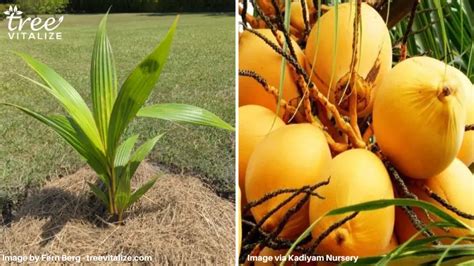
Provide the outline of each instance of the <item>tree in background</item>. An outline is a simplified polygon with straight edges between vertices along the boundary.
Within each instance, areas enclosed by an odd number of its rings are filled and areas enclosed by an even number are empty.
[[[16,0],[15,2],[21,10],[27,14],[35,14],[33,15],[42,14],[56,14],[64,12],[69,3],[69,0]]]
[[[215,11],[234,11],[235,2],[232,0],[196,0],[192,1],[186,0],[159,0],[158,6],[158,10],[164,12],[192,12]]]
[[[98,0],[94,1],[86,0],[70,0],[69,8],[72,12],[101,13],[106,11],[112,5],[112,12],[233,12],[235,5],[235,0]]]
[[[65,11],[73,13],[104,13],[112,6],[111,12],[230,12],[234,11],[235,5],[235,0],[0,0],[0,4],[4,1],[18,5],[19,8],[27,14],[57,14]]]

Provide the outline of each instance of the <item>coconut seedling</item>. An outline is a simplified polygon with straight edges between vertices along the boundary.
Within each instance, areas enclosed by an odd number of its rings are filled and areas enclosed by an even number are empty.
[[[100,182],[95,184],[89,183],[90,188],[94,195],[107,207],[111,220],[122,222],[125,210],[142,197],[156,182],[157,178],[151,179],[136,190],[132,191],[131,180],[141,162],[146,158],[163,134],[153,137],[134,149],[138,140],[139,134],[123,139],[124,133],[133,119],[137,117],[146,117],[215,127],[228,130],[234,130],[231,126],[212,113],[201,108],[185,104],[165,103],[148,106],[143,106],[153,90],[168,57],[178,20],[174,21],[166,35],[160,43],[131,73],[119,89],[117,82],[116,69],[111,47],[106,32],[107,14],[101,20],[97,33],[92,56],[91,73],[91,88],[92,110],[90,110],[80,94],[64,79],[51,68],[25,53],[16,53],[40,76],[44,84],[27,77],[21,76],[39,86],[49,93],[60,103],[67,113],[66,115],[48,115],[39,113],[25,107],[10,103],[2,104],[17,108],[51,128],[73,147],[87,162],[90,167],[95,171]]]

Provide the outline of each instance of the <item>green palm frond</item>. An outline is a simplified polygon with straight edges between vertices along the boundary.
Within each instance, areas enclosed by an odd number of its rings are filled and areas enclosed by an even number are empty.
[[[471,3],[467,0],[447,1],[449,0],[426,0],[419,3],[411,34],[408,39],[408,55],[413,56],[425,54],[441,60],[445,60],[449,64],[459,69],[474,82],[474,68],[473,64],[474,50],[474,11]],[[407,19],[400,22],[390,31],[394,42],[400,41],[407,27]]]

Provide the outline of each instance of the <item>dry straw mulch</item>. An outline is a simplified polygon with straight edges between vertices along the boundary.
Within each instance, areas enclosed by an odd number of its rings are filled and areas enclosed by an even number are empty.
[[[30,194],[15,215],[15,219],[9,227],[2,228],[0,232],[0,254],[9,255],[71,255],[84,257],[88,255],[110,255],[153,256],[152,264],[167,265],[234,265],[234,207],[232,203],[217,196],[196,178],[187,176],[175,176],[168,174],[162,174],[153,188],[127,213],[126,224],[122,226],[104,224],[97,215],[91,215],[99,206],[92,200],[86,181],[95,181],[94,173],[89,168],[83,168],[74,174],[48,183],[41,189]],[[143,162],[134,178],[134,183],[141,184],[157,173],[159,169]]]

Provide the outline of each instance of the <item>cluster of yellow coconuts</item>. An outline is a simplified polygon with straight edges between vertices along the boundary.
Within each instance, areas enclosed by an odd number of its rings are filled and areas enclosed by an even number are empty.
[[[428,187],[461,211],[474,215],[474,203],[472,192],[474,188],[474,177],[468,168],[474,161],[474,131],[464,131],[465,125],[474,124],[474,87],[468,78],[458,70],[430,57],[411,57],[392,67],[392,46],[388,29],[379,14],[367,4],[362,4],[361,13],[362,30],[358,40],[360,46],[356,77],[361,86],[356,87],[358,93],[357,110],[359,117],[371,115],[375,140],[384,155],[403,176],[410,190],[421,199],[442,207],[423,191],[423,187]],[[308,123],[288,122],[283,109],[277,110],[275,98],[264,90],[262,86],[250,77],[240,76],[239,81],[239,187],[241,205],[257,200],[269,193],[282,189],[296,189],[331,179],[329,185],[318,188],[317,193],[325,198],[312,197],[285,225],[279,237],[294,241],[310,224],[330,210],[371,200],[390,199],[396,197],[389,173],[380,158],[369,150],[352,148],[336,155],[332,153],[321,127]],[[354,7],[348,3],[338,5],[339,20],[335,19],[335,7],[331,8],[312,25],[311,32],[303,49],[297,45],[298,36],[292,34],[297,61],[306,71],[316,86],[344,116],[349,112],[345,91],[352,55]],[[393,206],[362,213],[337,229],[322,241],[317,250],[317,254],[371,256],[385,254],[417,232],[404,212]],[[239,37],[239,69],[255,71],[274,87],[279,89],[282,57],[261,39],[245,30]],[[288,102],[298,102],[301,96],[294,73],[287,64],[283,86],[282,98]],[[289,196],[289,194],[281,194],[251,209],[251,214],[257,222]],[[302,199],[301,194],[268,218],[262,226],[263,231],[272,232],[281,221],[286,212]],[[314,239],[345,215],[322,218],[312,232]],[[303,30],[302,15],[292,12],[291,28]],[[256,30],[278,46],[276,39],[268,28]],[[448,233],[454,236],[466,235],[466,231],[455,229]],[[414,208],[422,221],[428,222],[424,212]],[[474,221],[457,217],[470,226],[474,226]],[[294,1],[290,9],[302,11],[294,6],[301,5],[299,1]],[[442,231],[434,230],[435,234],[447,234]],[[275,11],[268,8],[268,15]]]

